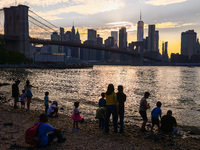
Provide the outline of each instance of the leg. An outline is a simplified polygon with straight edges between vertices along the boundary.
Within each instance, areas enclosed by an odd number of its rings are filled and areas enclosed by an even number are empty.
[[[75,128],[75,121],[73,121],[73,128]]]
[[[124,128],[124,110],[120,112],[120,132],[123,132]]]
[[[76,121],[75,123],[76,125],[77,130],[78,128],[78,121]]]
[[[117,133],[118,128],[117,130],[118,125],[118,121],[117,123],[118,117],[117,110],[116,106],[112,106],[113,108],[112,114],[113,118],[114,134],[115,133]]]
[[[99,122],[99,130],[102,126],[102,119],[100,117]]]
[[[48,144],[52,143],[55,138],[57,138],[59,143],[61,140],[62,142],[63,137],[61,133],[59,132],[53,132],[49,134],[48,135]]]
[[[19,101],[19,97],[15,97],[14,100],[14,108],[17,108],[17,102]]]
[[[111,111],[109,104],[107,107],[106,105],[106,111],[105,124],[105,133],[109,133],[109,121],[111,113],[112,109]]]
[[[31,97],[27,97],[27,109],[29,110],[30,109],[30,105]]]
[[[139,112],[143,119],[143,124],[142,122],[141,130],[144,131],[145,129],[145,128],[147,121],[147,116],[146,111],[141,111]]]
[[[143,130],[144,132],[145,128],[147,121],[143,121],[141,128],[141,130]]]

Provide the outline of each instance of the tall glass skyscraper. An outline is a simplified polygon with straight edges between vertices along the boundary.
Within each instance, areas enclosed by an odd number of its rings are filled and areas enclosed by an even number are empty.
[[[138,21],[137,30],[137,41],[143,41],[144,27],[144,23],[141,19],[141,12],[140,14],[140,21]]]

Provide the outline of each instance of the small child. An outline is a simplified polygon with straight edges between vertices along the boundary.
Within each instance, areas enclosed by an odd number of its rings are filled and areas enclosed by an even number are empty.
[[[156,124],[158,127],[158,131],[160,131],[159,119],[159,115],[161,119],[162,112],[161,108],[160,110],[162,104],[159,100],[156,105],[158,106],[154,108],[151,113],[152,117],[152,123],[151,132],[153,132],[153,128]]]
[[[83,118],[80,116],[81,111],[80,113],[78,109],[79,105],[79,102],[75,102],[74,105],[75,106],[72,117],[70,118],[73,119],[73,128],[74,130],[75,128],[77,131],[81,129],[78,128],[78,122],[82,121]],[[76,125],[76,128],[75,127]]]
[[[104,99],[105,97],[105,93],[101,93],[101,97],[102,96],[100,100],[99,98],[99,104],[98,102],[99,107],[96,111],[96,118],[100,119],[99,120],[99,129],[102,129],[103,131],[104,127],[105,121],[104,123],[105,118],[106,108],[105,109],[106,105],[106,100]]]
[[[22,93],[20,97],[21,97],[21,109],[25,109],[25,96],[26,98],[25,90],[22,90]]]
[[[45,92],[44,102],[45,108],[45,112],[47,115],[47,111],[49,107],[49,96],[48,98],[49,92]]]

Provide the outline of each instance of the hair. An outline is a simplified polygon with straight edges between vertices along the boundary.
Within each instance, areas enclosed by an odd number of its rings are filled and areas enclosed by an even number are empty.
[[[170,109],[169,111],[168,109],[167,114],[172,115],[172,111]]]
[[[25,93],[25,90],[22,90],[22,93]]]
[[[58,105],[57,101],[53,101],[53,105],[54,104],[57,106]]]
[[[156,105],[157,107],[161,107],[162,104],[159,100]]]
[[[74,102],[74,105],[77,109],[79,105],[79,102]]]
[[[30,81],[28,79],[26,82],[26,86],[28,87],[30,85]]]
[[[40,121],[44,121],[47,117],[48,116],[44,113],[42,114],[40,114],[39,119],[40,117]]]
[[[20,83],[20,80],[16,80],[15,83]]]
[[[105,93],[101,93],[101,96],[104,98],[105,97]]]
[[[45,92],[45,96],[48,96],[49,94],[49,92]]]
[[[118,86],[118,91],[122,91],[121,92],[123,91],[123,86],[121,85]]]
[[[151,94],[149,92],[145,92],[144,97],[147,97]]]
[[[109,84],[106,92],[106,95],[109,95],[113,93],[114,91],[114,85],[113,84]]]

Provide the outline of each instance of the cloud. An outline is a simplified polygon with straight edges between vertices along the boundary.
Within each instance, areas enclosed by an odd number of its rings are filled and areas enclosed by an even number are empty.
[[[176,28],[180,27],[187,26],[195,25],[195,23],[184,23],[184,24],[176,22],[164,22],[162,23],[156,24],[156,28],[161,29],[166,28],[164,29],[169,28]]]
[[[188,0],[146,0],[146,2],[144,3],[157,6],[162,5],[167,5],[177,3],[181,3],[186,1]]]

